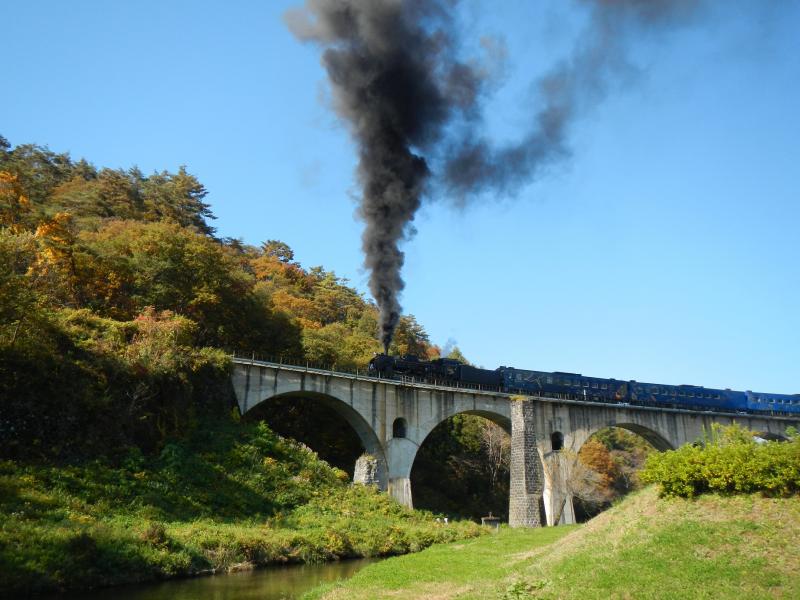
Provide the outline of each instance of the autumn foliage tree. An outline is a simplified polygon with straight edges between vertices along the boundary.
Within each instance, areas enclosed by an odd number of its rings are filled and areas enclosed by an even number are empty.
[[[303,268],[286,242],[271,239],[258,246],[216,237],[204,186],[184,168],[145,175],[138,168],[108,170],[37,145],[12,146],[0,135],[0,433],[6,441],[0,453],[81,453],[133,443],[151,448],[191,426],[193,415],[215,398],[225,398],[229,352],[243,352],[313,362],[344,369],[364,368],[374,352],[378,352],[376,307],[333,272],[320,267]],[[423,327],[411,316],[402,317],[392,351],[430,356],[435,352]],[[84,432],[90,429],[97,434],[96,446]]]

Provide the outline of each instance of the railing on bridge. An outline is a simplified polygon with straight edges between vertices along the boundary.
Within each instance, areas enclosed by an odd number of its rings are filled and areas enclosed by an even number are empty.
[[[501,386],[491,386],[472,384],[449,380],[427,380],[410,376],[400,375],[389,377],[379,374],[373,374],[366,369],[350,368],[304,360],[256,353],[244,354],[240,352],[229,352],[234,359],[291,367],[295,369],[304,369],[308,371],[324,372],[368,379],[374,379],[397,382],[404,384],[439,387],[449,389],[482,391],[507,395],[532,396],[523,390],[507,389]],[[695,410],[682,406],[658,404],[632,400],[618,401],[598,396],[583,396],[576,394],[566,394],[542,391],[534,397],[573,402],[574,403],[601,404],[619,407],[626,407],[630,406],[640,408],[706,414],[716,414],[730,416],[741,416],[770,417],[791,420],[792,416],[771,412],[735,412],[720,410]]]
[[[392,381],[409,384],[429,385],[439,387],[492,392],[499,393],[506,393],[501,386],[491,386],[453,381],[435,380],[430,380],[401,375],[388,377],[379,373],[375,374],[366,369],[342,367],[336,364],[325,364],[312,361],[292,359],[282,356],[266,355],[255,353],[245,354],[232,351],[231,356],[236,359],[280,365],[312,371],[322,371],[359,377]]]

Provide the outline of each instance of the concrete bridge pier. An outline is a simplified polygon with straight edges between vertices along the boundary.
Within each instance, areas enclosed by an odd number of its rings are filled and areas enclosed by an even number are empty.
[[[398,503],[409,508],[413,508],[413,503],[410,477],[414,459],[418,449],[418,444],[411,439],[405,438],[391,438],[386,444],[387,448],[388,472],[387,491]]]
[[[572,491],[570,485],[571,472],[577,457],[561,452],[550,452],[546,454],[542,453],[540,448],[541,457],[544,468],[544,478],[543,501],[545,512],[546,524],[550,526],[568,524],[576,523],[575,517]]]

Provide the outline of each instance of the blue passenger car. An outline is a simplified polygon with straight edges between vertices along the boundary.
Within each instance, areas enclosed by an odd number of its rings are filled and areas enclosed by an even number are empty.
[[[503,374],[503,385],[507,391],[536,395],[556,396],[607,402],[612,401],[623,402],[628,400],[627,383],[611,379],[584,376],[576,373],[556,372],[546,372],[500,367]]]
[[[793,395],[753,392],[748,390],[745,394],[747,401],[747,410],[757,412],[773,414],[783,414],[800,415],[800,394]]]
[[[692,385],[668,385],[638,382],[631,382],[631,401],[638,404],[654,404],[668,407],[707,411],[724,411],[737,412],[745,410],[746,402],[744,393]]]

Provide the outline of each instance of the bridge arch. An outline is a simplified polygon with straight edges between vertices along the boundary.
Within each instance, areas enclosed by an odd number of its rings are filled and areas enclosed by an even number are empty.
[[[675,445],[669,441],[667,436],[653,428],[639,424],[628,422],[609,422],[595,425],[587,430],[582,431],[580,436],[577,436],[574,445],[574,449],[577,453],[589,439],[601,430],[611,427],[615,427],[627,430],[641,437],[659,451],[663,451],[675,449]]]
[[[496,427],[484,430],[476,422],[467,426],[486,443],[497,442],[490,444],[498,450],[506,437],[510,444],[511,422],[509,417],[499,412],[488,410],[468,408],[463,410],[452,410],[426,423],[407,452],[404,474],[408,479],[415,506],[461,517],[478,518],[490,512],[505,519],[507,514],[509,499],[509,465],[497,461],[487,460],[483,449],[463,447],[457,444],[451,447],[450,434],[459,427],[452,420],[464,415],[479,417]],[[465,469],[453,466],[451,455],[467,459],[472,468]],[[483,434],[489,435],[484,441]]]
[[[466,409],[462,410],[449,411],[445,414],[426,422],[415,428],[408,428],[405,437],[397,437],[389,440],[389,444],[403,445],[402,461],[398,461],[396,466],[391,470],[393,475],[397,477],[409,477],[418,451],[424,442],[439,425],[456,416],[462,414],[480,416],[500,426],[506,433],[511,434],[511,422],[510,417],[499,412],[479,409]]]
[[[449,411],[430,420],[422,424],[419,428],[419,434],[417,439],[418,445],[421,445],[434,429],[444,422],[458,415],[463,414],[479,416],[488,420],[500,426],[506,433],[511,434],[511,420],[509,415],[502,412],[484,409],[472,408],[466,408]]]
[[[548,525],[567,524],[575,522],[576,517],[570,481],[580,451],[589,439],[599,432],[610,427],[615,427],[626,430],[637,435],[646,441],[658,451],[673,449],[673,445],[662,432],[656,428],[641,424],[624,420],[606,419],[597,419],[592,424],[587,424],[572,431],[567,430],[566,435],[558,430],[552,430],[549,435],[543,434],[538,443],[539,456],[543,469],[544,488],[543,493],[544,511]]]
[[[306,391],[292,391],[268,396],[251,405],[242,416],[246,418],[253,414],[253,409],[264,409],[266,404],[272,401],[298,399],[309,400],[330,409],[343,419],[353,430],[362,444],[364,452],[374,457],[377,463],[377,478],[380,483],[380,489],[385,490],[386,486],[388,467],[384,448],[374,430],[358,411],[342,400],[332,395],[318,392],[304,390]]]

